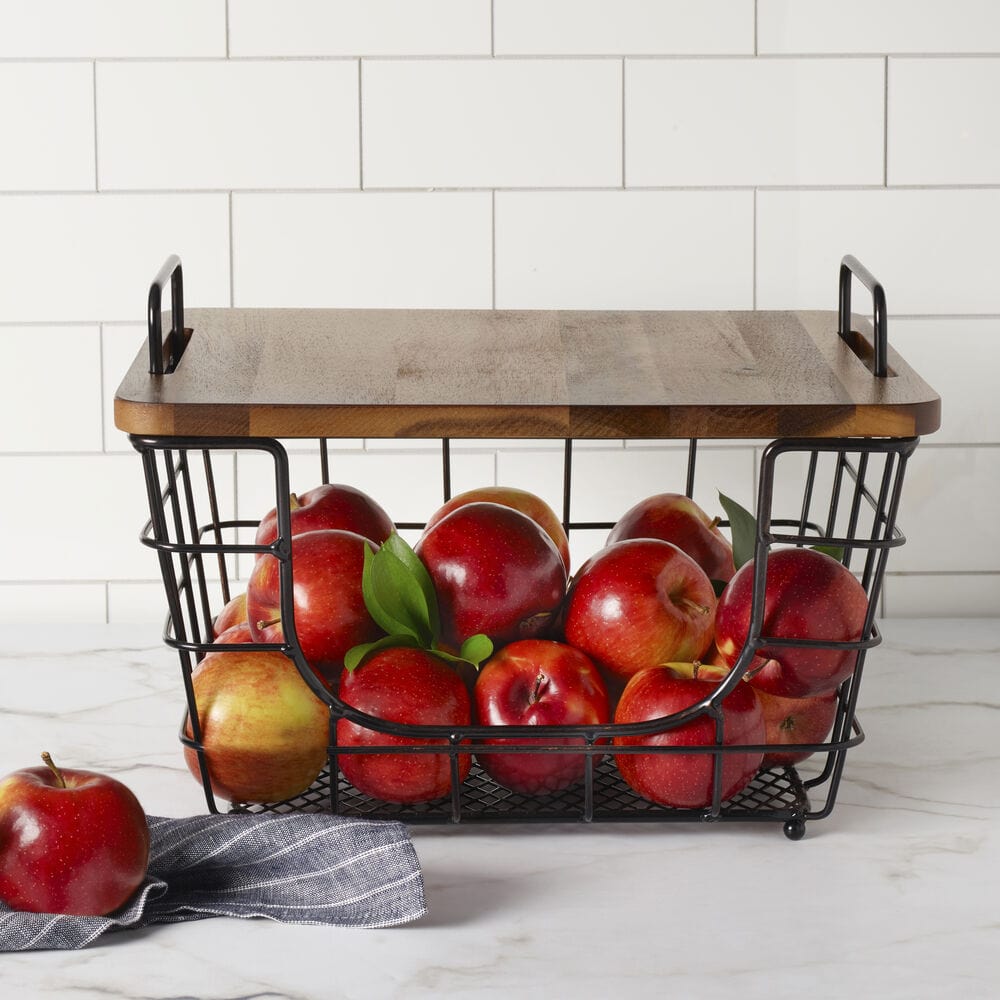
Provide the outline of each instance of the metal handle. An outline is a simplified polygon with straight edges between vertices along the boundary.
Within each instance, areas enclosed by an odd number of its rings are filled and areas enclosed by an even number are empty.
[[[876,377],[883,378],[887,377],[887,317],[885,293],[881,284],[868,269],[863,266],[853,255],[845,255],[842,260],[839,275],[839,314],[838,333],[846,342],[851,332],[850,321],[852,276],[856,276],[872,294],[873,304],[875,341],[874,346],[874,373]]]
[[[149,290],[147,313],[149,348],[149,374],[163,374],[174,370],[186,345],[183,309],[183,284],[182,265],[178,255],[170,255],[156,276]],[[165,342],[162,333],[162,293],[169,279],[171,290],[172,326]]]

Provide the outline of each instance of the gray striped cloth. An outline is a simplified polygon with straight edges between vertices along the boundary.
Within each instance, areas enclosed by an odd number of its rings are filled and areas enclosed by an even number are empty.
[[[83,948],[105,932],[216,916],[263,917],[284,923],[376,928],[390,926],[417,919],[426,912],[421,868],[405,826],[401,823],[313,814],[257,815],[205,815],[180,819],[149,817],[151,851],[147,879],[127,904],[106,917],[82,917],[13,911],[0,902],[0,951]]]

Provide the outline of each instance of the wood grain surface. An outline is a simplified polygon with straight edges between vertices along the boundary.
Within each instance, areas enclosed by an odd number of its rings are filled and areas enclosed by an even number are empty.
[[[856,316],[850,345],[837,335],[836,312],[735,312],[191,309],[184,312],[193,335],[174,373],[149,376],[147,344],[137,344],[137,357],[118,388],[114,406],[116,426],[132,434],[163,436],[546,438],[745,438],[925,435],[940,426],[940,399],[890,346],[890,378],[878,379],[871,374],[871,327]]]

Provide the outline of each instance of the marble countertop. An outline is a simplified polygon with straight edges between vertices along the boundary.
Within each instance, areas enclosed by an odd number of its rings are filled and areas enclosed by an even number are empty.
[[[836,806],[828,819],[810,823],[804,841],[790,843],[775,824],[418,827],[411,832],[424,872],[429,915],[418,922],[383,931],[285,926],[262,920],[210,919],[112,935],[81,951],[0,955],[3,995],[18,998],[256,998],[567,997],[775,997],[982,998],[1000,995],[1000,917],[995,888],[1000,862],[997,714],[1000,707],[1000,621],[889,621],[883,623],[884,644],[870,655],[858,706],[868,739],[850,753]],[[162,645],[156,628],[112,626],[39,630],[0,628],[0,774],[35,763],[44,748],[66,765],[110,772],[131,786],[151,815],[182,816],[205,812],[204,796],[183,763],[177,736],[184,701],[176,655]]]

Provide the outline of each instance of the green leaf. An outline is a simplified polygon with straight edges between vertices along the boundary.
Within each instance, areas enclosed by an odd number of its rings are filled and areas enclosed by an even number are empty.
[[[426,568],[413,549],[395,530],[383,544],[383,549],[389,551],[407,568],[422,592],[426,606],[429,623],[435,640],[439,637],[440,627],[438,604],[433,582]]]
[[[737,502],[727,497],[720,492],[719,499],[729,521],[733,544],[734,563],[736,570],[753,559],[755,547],[757,525],[754,516]]]
[[[391,635],[400,633],[415,634],[406,624],[393,614],[391,608],[383,607],[382,596],[376,583],[376,566],[377,554],[371,551],[369,547],[365,546],[362,580],[362,594],[365,605],[375,622],[385,631]]]
[[[428,607],[422,590],[406,566],[388,549],[382,549],[374,558],[372,568],[373,584],[378,601],[385,610],[404,626],[400,631],[412,634],[425,646],[430,644],[433,639]]]
[[[809,547],[815,551],[823,553],[830,556],[839,562],[843,562],[845,552],[843,546],[818,545]]]
[[[356,670],[369,655],[384,649],[402,647],[419,648],[419,643],[413,636],[404,634],[397,634],[385,636],[373,642],[357,645],[348,650],[344,658],[345,669],[349,672]]]
[[[468,661],[477,667],[492,655],[494,647],[491,639],[484,634],[477,634],[468,638],[463,642],[459,654],[460,658]]]

